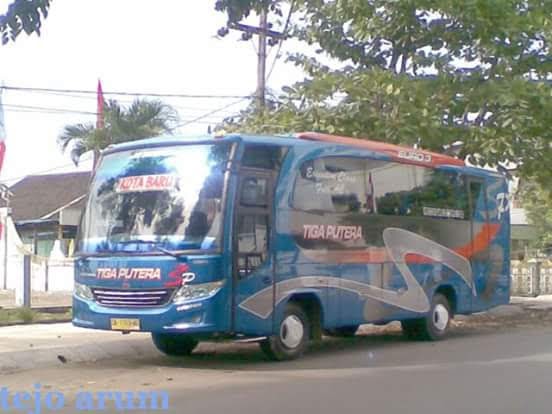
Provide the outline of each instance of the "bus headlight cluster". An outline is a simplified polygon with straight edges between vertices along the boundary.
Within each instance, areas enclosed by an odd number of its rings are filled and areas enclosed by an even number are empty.
[[[189,300],[198,299],[209,297],[214,295],[221,289],[224,284],[224,279],[219,281],[199,284],[193,284],[182,286],[177,292],[173,300],[175,303],[179,303],[184,302]]]
[[[74,295],[81,299],[88,300],[94,300],[94,296],[90,288],[86,285],[74,282]]]

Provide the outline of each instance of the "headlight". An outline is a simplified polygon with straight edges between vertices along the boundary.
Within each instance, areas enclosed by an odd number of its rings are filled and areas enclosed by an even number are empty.
[[[94,300],[94,297],[92,292],[90,288],[86,285],[81,284],[75,282],[74,287],[74,295],[78,297],[79,298],[86,300]]]
[[[224,280],[219,281],[199,284],[187,285],[181,287],[177,292],[173,300],[175,303],[179,303],[184,302],[190,300],[204,298],[209,297],[214,295],[221,289],[224,284]]]

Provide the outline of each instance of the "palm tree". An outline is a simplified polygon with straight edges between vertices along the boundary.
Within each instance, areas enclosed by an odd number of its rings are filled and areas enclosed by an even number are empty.
[[[71,159],[77,164],[82,154],[88,151],[94,151],[94,164],[95,166],[100,151],[108,146],[113,144],[157,136],[163,133],[172,133],[178,121],[178,114],[172,107],[157,100],[149,100],[137,99],[127,108],[123,108],[116,100],[110,100],[105,103],[104,110],[104,128],[98,130],[93,123],[66,125],[58,138],[58,142],[63,152],[70,148]]]

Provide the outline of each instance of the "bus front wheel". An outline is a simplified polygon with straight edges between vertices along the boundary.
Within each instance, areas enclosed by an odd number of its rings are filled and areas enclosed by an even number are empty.
[[[295,359],[301,355],[308,345],[308,340],[310,337],[310,326],[309,319],[302,307],[295,303],[288,303],[283,316],[278,327],[278,332],[261,342],[260,346],[262,350],[270,359],[279,361]]]
[[[189,356],[198,344],[198,341],[189,335],[178,334],[152,333],[152,340],[157,349],[163,353],[170,356]]]
[[[413,339],[430,340],[434,341],[444,338],[448,332],[450,326],[450,322],[452,318],[451,308],[448,300],[443,294],[435,294],[432,301],[430,310],[424,318],[405,320],[401,322],[402,328],[405,335],[409,338]]]

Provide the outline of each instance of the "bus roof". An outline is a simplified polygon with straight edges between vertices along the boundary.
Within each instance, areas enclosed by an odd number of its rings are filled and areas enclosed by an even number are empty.
[[[347,137],[310,132],[297,133],[297,137],[301,139],[313,141],[330,143],[356,147],[388,155],[394,160],[403,162],[408,161],[418,164],[435,166],[442,165],[466,166],[463,160],[446,155],[429,151],[371,140]]]
[[[449,165],[447,166],[466,167],[463,160],[439,153],[376,141],[311,132],[304,132],[293,135],[273,135],[269,136],[236,134],[229,134],[219,137],[209,135],[189,137],[173,135],[168,135],[136,141],[128,142],[111,146],[105,151],[107,153],[131,149],[175,145],[202,143],[215,143],[223,141],[241,141],[260,145],[307,146],[318,146],[335,145],[358,148],[388,156],[395,161],[432,167]]]

